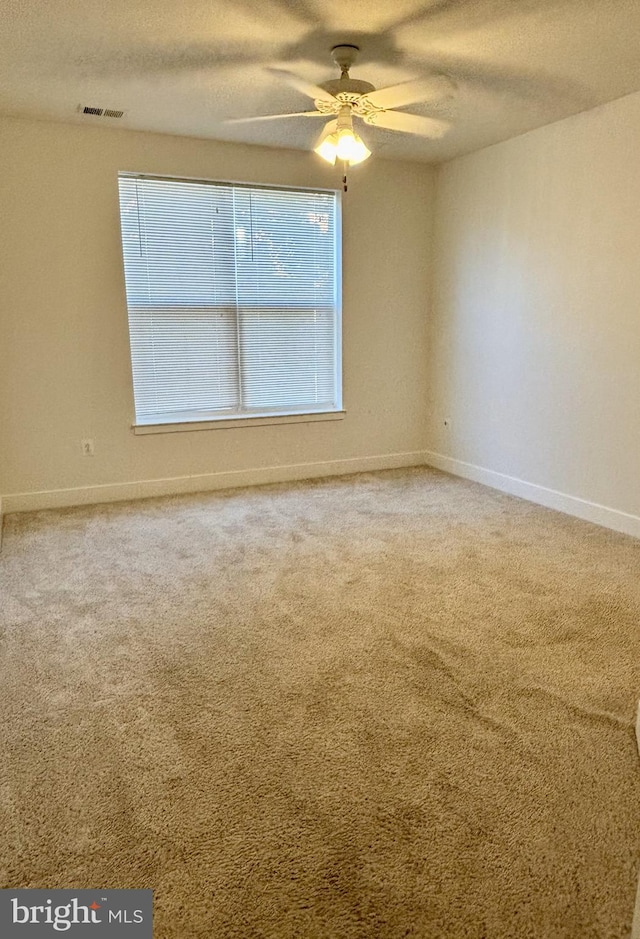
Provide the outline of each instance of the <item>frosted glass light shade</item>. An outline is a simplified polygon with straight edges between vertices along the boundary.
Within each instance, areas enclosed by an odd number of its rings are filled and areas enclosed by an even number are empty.
[[[323,136],[314,151],[328,162],[334,165],[337,160],[346,162],[350,165],[355,165],[367,159],[372,154],[362,140],[351,128],[343,128],[333,131]]]

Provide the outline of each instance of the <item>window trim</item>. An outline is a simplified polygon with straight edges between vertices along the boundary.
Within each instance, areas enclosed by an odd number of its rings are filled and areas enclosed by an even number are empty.
[[[215,186],[232,186],[240,188],[332,194],[335,198],[334,270],[335,300],[334,340],[335,344],[335,379],[338,392],[335,408],[314,410],[273,411],[263,414],[234,412],[228,416],[222,415],[203,414],[198,417],[184,417],[173,420],[161,419],[142,422],[134,416],[131,425],[132,432],[137,435],[238,428],[280,424],[307,423],[341,420],[347,416],[344,406],[343,326],[342,317],[343,285],[343,244],[342,229],[343,191],[332,187],[308,186],[222,179],[215,179],[178,175],[146,173],[122,170],[117,173],[118,182],[121,178],[191,183]],[[129,306],[126,302],[127,323],[129,319]],[[120,238],[122,253],[125,249]],[[133,381],[130,389],[133,397]],[[129,338],[130,358],[131,349]]]
[[[230,429],[242,427],[253,427],[284,424],[310,423],[343,420],[347,412],[343,409],[338,410],[311,412],[299,412],[278,414],[237,416],[216,418],[206,418],[182,419],[170,422],[166,421],[162,422],[134,423],[130,427],[136,436],[156,434],[210,430]]]

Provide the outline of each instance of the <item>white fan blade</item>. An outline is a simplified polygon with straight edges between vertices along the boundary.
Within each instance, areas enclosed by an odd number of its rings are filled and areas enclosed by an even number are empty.
[[[383,109],[400,108],[421,101],[436,101],[453,95],[455,91],[455,84],[444,76],[436,76],[422,80],[410,81],[377,90],[365,95],[364,99],[376,107]]]
[[[432,138],[438,138],[443,136],[451,126],[449,122],[433,118],[392,111],[384,111],[379,113],[375,113],[366,118],[366,123],[376,127]]]
[[[266,70],[279,79],[283,80],[301,92],[314,100],[335,101],[335,97],[330,93],[320,87],[308,82],[304,79],[292,73],[282,69],[272,68]]]
[[[307,112],[295,112],[270,115],[262,115],[254,117],[231,119],[226,119],[223,123],[246,123],[282,119],[301,116],[321,116],[326,117],[326,115],[319,111],[309,111]]]

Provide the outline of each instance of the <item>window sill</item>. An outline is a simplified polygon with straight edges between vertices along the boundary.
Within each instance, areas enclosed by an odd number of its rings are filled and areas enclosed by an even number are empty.
[[[291,414],[221,418],[204,420],[141,424],[132,425],[133,434],[138,435],[225,429],[283,424],[310,423],[314,422],[342,420],[347,415],[344,410],[327,412],[315,412]]]

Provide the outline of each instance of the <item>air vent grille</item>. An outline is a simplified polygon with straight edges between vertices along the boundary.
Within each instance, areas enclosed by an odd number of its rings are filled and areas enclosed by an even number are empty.
[[[77,110],[80,114],[117,119],[122,118],[124,114],[124,110],[98,107],[95,106],[79,105]]]

